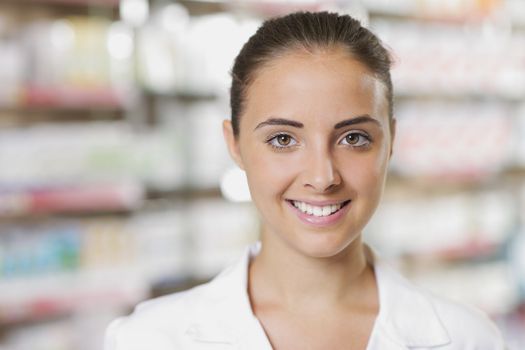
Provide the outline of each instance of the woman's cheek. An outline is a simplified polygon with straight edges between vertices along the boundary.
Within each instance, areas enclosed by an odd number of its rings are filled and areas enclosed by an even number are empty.
[[[276,154],[267,150],[257,150],[249,155],[249,161],[246,170],[250,188],[255,192],[261,192],[260,194],[264,196],[273,193],[283,191],[283,184],[289,181],[290,173],[290,162],[289,158],[281,154]]]
[[[376,157],[371,157],[363,160],[357,164],[349,165],[349,169],[354,168],[354,172],[347,177],[352,183],[352,187],[358,192],[360,192],[370,198],[379,196],[382,190],[386,168],[383,161],[380,160]]]
[[[382,187],[384,181],[386,177],[388,166],[389,159],[388,152],[388,148],[383,143],[382,147],[369,154],[369,156],[364,158],[359,168],[362,172],[362,176],[368,185],[367,187],[374,187],[373,185],[375,184]]]

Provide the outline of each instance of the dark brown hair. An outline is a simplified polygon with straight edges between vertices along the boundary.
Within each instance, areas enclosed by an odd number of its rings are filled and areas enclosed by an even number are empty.
[[[327,49],[341,47],[347,50],[349,54],[367,67],[386,87],[386,97],[389,105],[389,117],[392,121],[393,113],[393,90],[390,73],[391,59],[389,54],[377,36],[367,29],[361,26],[360,22],[348,15],[325,12],[296,12],[287,15],[266,20],[244,45],[236,58],[231,72],[232,82],[230,93],[231,118],[234,135],[238,137],[240,117],[243,111],[248,88],[258,70],[273,59],[296,49],[302,49],[311,52],[317,49]]]

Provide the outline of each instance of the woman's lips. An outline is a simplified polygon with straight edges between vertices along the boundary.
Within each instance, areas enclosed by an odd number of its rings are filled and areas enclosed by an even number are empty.
[[[342,220],[350,208],[351,202],[350,200],[344,202],[343,206],[337,211],[327,216],[317,216],[308,214],[303,212],[294,206],[292,200],[286,200],[289,207],[302,222],[308,225],[318,227],[327,227],[335,224]]]

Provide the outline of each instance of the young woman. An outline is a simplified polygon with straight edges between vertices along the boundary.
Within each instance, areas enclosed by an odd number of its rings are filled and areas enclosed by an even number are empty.
[[[235,61],[232,72],[231,103],[231,120],[224,120],[223,131],[231,156],[246,173],[252,198],[262,221],[261,241],[248,248],[242,259],[208,283],[190,290],[142,303],[132,315],[115,321],[108,328],[106,350],[219,349],[323,349],[382,350],[420,349],[495,350],[504,348],[503,340],[494,325],[480,312],[433,295],[416,287],[385,265],[369,247],[362,242],[361,232],[375,211],[382,196],[395,135],[389,55],[377,37],[351,17],[328,12],[316,13],[299,12],[266,21],[244,46]]]

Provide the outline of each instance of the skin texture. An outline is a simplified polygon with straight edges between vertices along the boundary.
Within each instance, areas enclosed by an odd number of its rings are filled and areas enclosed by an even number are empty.
[[[249,267],[249,293],[253,310],[275,349],[365,349],[379,308],[377,290],[374,274],[363,248],[361,233],[375,211],[383,193],[395,133],[395,120],[389,121],[384,87],[365,66],[338,47],[307,52],[296,50],[272,60],[256,72],[255,79],[249,87],[245,107],[241,119],[239,136],[235,137],[229,120],[223,121],[223,132],[232,158],[246,173],[253,202],[258,210],[262,225],[262,250]],[[345,216],[333,225],[318,227],[301,221],[288,203],[289,199],[307,201],[331,200],[335,202],[351,200]],[[270,118],[282,118],[302,123],[302,128],[286,125],[259,125]],[[338,122],[366,115],[375,120],[333,129]],[[271,145],[285,147],[275,149]]]

